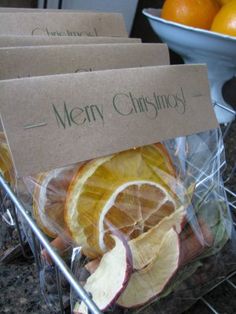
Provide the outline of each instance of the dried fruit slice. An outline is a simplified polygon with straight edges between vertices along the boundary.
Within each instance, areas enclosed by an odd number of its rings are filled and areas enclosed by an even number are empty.
[[[165,217],[174,212],[176,205],[174,200],[168,192],[158,183],[151,181],[143,181],[130,181],[118,187],[113,193],[103,209],[99,218],[99,246],[105,250],[103,239],[106,232],[109,232],[109,225],[114,226],[127,235],[129,239],[135,238],[150,228],[151,228],[157,224]],[[109,237],[105,237],[106,243],[110,247]]]
[[[104,310],[115,302],[125,288],[132,272],[132,259],[130,250],[126,242],[116,236],[111,236],[115,242],[114,248],[110,251],[104,254],[99,265],[96,269],[94,273],[88,278],[84,287],[87,292],[91,293],[93,300],[99,308],[100,310]],[[82,313],[80,314],[88,313],[88,309],[83,301],[80,305],[76,304],[74,311],[74,313]]]
[[[13,166],[13,163],[8,145],[7,144],[6,139],[4,133],[0,132],[0,172],[9,184],[13,185],[15,182],[15,178]]]
[[[158,224],[146,232],[142,234],[138,237],[128,242],[132,253],[133,265],[134,269],[140,270],[146,266],[153,261],[158,254],[164,237],[169,230],[174,227],[178,234],[181,232],[186,214],[186,212],[183,206],[182,206],[172,214],[162,219],[159,224]]]
[[[161,244],[158,254],[153,262],[151,263],[144,269],[133,273],[126,288],[116,303],[125,308],[130,308],[142,305],[146,303],[159,295],[163,290],[166,285],[172,277],[178,268],[179,263],[180,249],[179,244],[179,240],[177,232],[172,228],[166,234]]]
[[[55,226],[64,230],[65,226],[63,214],[66,197],[67,190],[73,176],[77,170],[77,166],[73,166],[64,168],[57,169],[38,175],[34,182],[35,186],[33,198],[33,208],[34,216],[38,224],[43,231],[50,237],[55,238],[57,234]]]
[[[110,157],[100,158],[89,162],[84,165],[81,171],[80,171],[75,175],[73,180],[72,180],[67,193],[66,201],[64,211],[64,220],[66,223],[67,228],[70,232],[73,239],[78,245],[82,246],[85,255],[95,258],[98,254],[94,254],[94,249],[89,247],[87,243],[87,237],[84,233],[83,229],[79,223],[79,211],[77,207],[77,202],[80,195],[83,189],[85,183],[94,173],[99,166],[106,162],[110,160],[111,156]],[[90,205],[89,198],[87,204],[88,208]]]
[[[89,162],[84,168],[83,174],[79,172],[74,178],[69,190],[66,203],[65,218],[68,228],[76,242],[84,248],[89,248],[94,250],[97,255],[102,255],[111,245],[109,234],[111,233],[111,226],[116,228],[130,239],[134,238],[156,225],[165,217],[173,213],[177,207],[176,202],[176,197],[170,187],[166,182],[176,181],[175,174],[170,158],[164,146],[160,144],[156,144],[130,150]],[[82,242],[81,237],[81,233],[85,235],[86,241]],[[158,171],[162,171],[160,176]]]

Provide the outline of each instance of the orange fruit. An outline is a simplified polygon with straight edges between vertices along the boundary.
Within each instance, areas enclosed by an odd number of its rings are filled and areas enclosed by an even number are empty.
[[[112,241],[110,236],[114,231],[122,234],[128,240],[135,238],[159,223],[165,217],[170,215],[177,209],[178,205],[177,197],[173,191],[172,183],[177,181],[174,167],[167,151],[162,144],[157,144],[129,150],[88,162],[74,177],[68,191],[65,209],[65,219],[67,226],[73,238],[77,244],[82,246],[91,256],[98,256],[102,254],[112,247]]]
[[[213,20],[218,11],[219,11],[220,7],[219,3],[215,0],[165,0],[161,14],[161,18],[168,20],[189,26],[204,29],[210,29]]]
[[[215,17],[212,24],[211,29],[214,32],[216,32],[232,36],[236,36],[236,1],[234,0],[223,6]]]
[[[9,184],[14,185],[15,181],[15,177],[13,163],[11,156],[11,155],[4,133],[0,132],[0,172]]]

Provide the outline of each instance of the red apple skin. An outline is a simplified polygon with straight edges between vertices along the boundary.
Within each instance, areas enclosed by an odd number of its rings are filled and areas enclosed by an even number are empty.
[[[103,311],[107,310],[110,306],[114,305],[117,300],[123,291],[124,291],[128,284],[130,278],[133,271],[133,267],[132,256],[131,251],[127,242],[123,236],[119,233],[118,232],[114,232],[114,233],[121,241],[125,249],[126,255],[126,264],[125,262],[126,268],[124,278],[124,280],[121,288],[106,306],[99,310]],[[96,271],[96,270],[99,266],[99,260],[94,260],[90,262],[85,266],[91,273],[91,274]],[[75,311],[72,312],[75,314],[80,314],[79,312]],[[112,280],[112,278],[109,279]]]
[[[180,229],[181,231],[177,233],[181,233],[187,224],[188,222],[188,220],[186,214],[183,218],[183,219],[180,225]]]
[[[136,304],[132,306],[127,307],[117,304],[121,307],[125,309],[134,309],[138,308],[147,304],[151,304],[152,302],[157,301],[158,296],[169,283],[176,274],[180,267],[179,268],[180,262],[180,255],[179,253],[179,257],[176,269],[174,271],[167,282],[166,281],[161,291],[145,302],[143,303]],[[178,232],[176,232],[178,235],[178,241],[179,251],[180,249],[180,240]],[[80,314],[79,312],[78,314]]]
[[[127,241],[121,233],[113,230],[113,234],[117,236],[122,242],[126,250],[126,266],[125,278],[124,280],[122,289],[119,290],[121,291],[117,291],[117,293],[115,297],[111,301],[104,309],[100,309],[103,311],[107,310],[110,306],[114,305],[117,300],[122,293],[125,289],[127,287],[128,283],[133,271],[133,263],[131,250],[129,246]]]
[[[184,229],[188,222],[186,214],[185,214],[183,218],[182,219],[181,223],[179,224],[179,228],[177,228],[173,226],[173,227],[179,236],[180,233],[181,235],[181,233]]]
[[[123,287],[122,288],[113,299],[108,306],[101,310],[103,311],[107,310],[109,307],[115,304],[117,300],[120,296],[127,286],[130,278],[133,271],[133,267],[128,266],[126,270],[126,276],[125,276],[126,278],[123,284]]]

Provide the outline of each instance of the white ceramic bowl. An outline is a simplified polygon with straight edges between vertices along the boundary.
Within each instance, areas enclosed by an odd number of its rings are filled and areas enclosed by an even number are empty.
[[[203,63],[207,64],[208,68],[209,79],[211,87],[212,104],[220,104],[214,107],[219,123],[227,123],[231,121],[235,118],[235,114],[231,107],[224,100],[222,94],[222,88],[225,82],[232,78],[236,73],[236,38],[231,36],[224,35],[201,29],[191,27],[165,20],[160,17],[161,10],[155,9],[146,9],[142,12],[148,19],[153,29],[160,39],[168,45],[170,49],[181,55],[185,63]]]

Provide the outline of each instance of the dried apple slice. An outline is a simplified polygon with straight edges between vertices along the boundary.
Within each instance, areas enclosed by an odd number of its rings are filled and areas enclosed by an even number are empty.
[[[180,250],[179,241],[179,237],[176,231],[172,227],[166,234],[163,240],[157,256],[154,261],[145,268],[139,271],[133,273],[126,288],[119,298],[117,302],[120,306],[128,308],[136,307],[144,304],[158,296],[163,290],[166,285],[175,273],[178,268],[179,262]]]
[[[160,221],[160,223],[138,237],[128,242],[131,250],[133,261],[133,268],[139,270],[145,267],[154,260],[158,253],[163,239],[166,233],[173,227],[174,227],[178,234],[182,229],[185,216],[186,216],[186,212],[183,206],[182,206],[172,214],[166,217]]]
[[[115,242],[114,248],[105,254],[103,256],[99,265],[95,271],[87,280],[84,288],[87,292],[91,293],[93,300],[102,311],[114,303],[126,287],[132,272],[132,259],[131,252],[127,243],[122,239],[118,237],[113,235],[112,237]],[[88,309],[83,301],[80,305],[76,304],[74,311],[74,313],[79,313],[83,314],[88,313]]]

